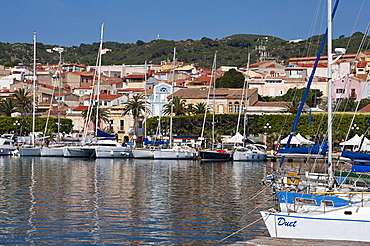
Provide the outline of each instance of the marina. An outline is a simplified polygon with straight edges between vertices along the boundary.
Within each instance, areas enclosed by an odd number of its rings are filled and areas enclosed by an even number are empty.
[[[203,163],[197,160],[150,160],[129,158],[95,159],[81,158],[0,156],[0,163],[2,230],[0,234],[0,244],[28,244],[39,245],[43,244],[74,245],[86,244],[107,245],[117,244],[124,245],[185,245],[204,245],[208,244],[221,245],[250,240],[257,236],[264,236],[265,227],[257,209],[265,209],[272,206],[271,199],[271,191],[265,189],[260,183],[265,172],[266,162],[209,162]],[[233,235],[232,234],[259,219],[258,222]]]

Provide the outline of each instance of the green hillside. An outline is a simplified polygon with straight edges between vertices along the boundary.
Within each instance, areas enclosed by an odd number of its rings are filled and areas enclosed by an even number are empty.
[[[177,52],[177,60],[187,63],[195,63],[203,67],[211,68],[214,54],[217,50],[217,60],[218,66],[245,66],[247,61],[247,55],[251,51],[251,62],[256,62],[259,55],[255,48],[259,45],[263,44],[267,47],[267,51],[279,62],[286,63],[289,58],[316,55],[322,36],[323,35],[315,36],[297,43],[290,43],[286,40],[275,37],[269,36],[245,34],[239,34],[215,40],[205,37],[200,40],[195,40],[189,39],[184,41],[158,40],[154,40],[147,43],[139,40],[135,44],[112,42],[105,42],[103,46],[105,48],[111,49],[111,51],[104,55],[102,61],[103,65],[138,64],[142,64],[146,61],[154,64],[158,64],[164,60],[171,60],[173,55],[173,47],[176,46]],[[20,63],[27,65],[33,62],[33,44],[19,43],[12,44],[8,43],[0,43],[0,64],[8,66],[13,66]],[[99,43],[81,44],[80,46],[64,47],[63,58],[63,62],[76,63],[90,65],[95,65]],[[356,53],[363,37],[362,33],[358,32],[349,37],[341,37],[333,41],[333,47],[347,47],[348,53]],[[41,43],[37,43],[37,62],[44,64],[54,64],[58,63],[59,57],[59,53],[49,53],[45,51],[55,46],[51,45],[45,45]]]

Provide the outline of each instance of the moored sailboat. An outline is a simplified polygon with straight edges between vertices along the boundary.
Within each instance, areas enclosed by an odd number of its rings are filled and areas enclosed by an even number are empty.
[[[36,99],[36,32],[34,32],[33,39],[34,39],[34,43],[33,70],[33,100],[32,105],[33,103],[32,123],[31,141],[31,145],[23,145],[19,148],[18,149],[18,154],[21,156],[40,156],[41,147],[35,146],[35,127]]]
[[[316,239],[335,240],[345,240],[370,242],[370,235],[367,233],[370,228],[370,201],[366,197],[366,193],[354,191],[338,192],[334,191],[334,178],[332,166],[332,113],[331,94],[332,58],[331,49],[332,51],[331,34],[332,17],[339,1],[337,1],[332,14],[332,9],[331,0],[328,0],[328,28],[327,32],[328,50],[328,93],[329,97],[328,104],[328,172],[327,186],[320,186],[321,192],[317,192],[310,194],[302,192],[277,192],[280,203],[280,212],[272,209],[269,211],[262,211],[261,214],[267,228],[271,237],[288,238]],[[299,185],[298,175],[292,173],[287,181],[291,185],[293,189]],[[351,197],[354,193],[359,193],[360,197],[359,202],[352,202],[346,199],[342,200],[334,200],[343,196]],[[323,195],[320,201],[319,194]],[[286,205],[286,209],[284,209],[282,205]],[[305,187],[310,189],[310,185]]]

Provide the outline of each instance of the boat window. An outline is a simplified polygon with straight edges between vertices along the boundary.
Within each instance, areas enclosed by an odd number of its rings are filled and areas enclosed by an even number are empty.
[[[324,204],[326,205],[324,206],[334,206],[334,205],[333,201],[327,200],[322,200],[321,203]]]
[[[300,203],[311,205],[317,205],[316,200],[312,199],[303,198],[299,197],[296,197],[295,200],[295,202]]]

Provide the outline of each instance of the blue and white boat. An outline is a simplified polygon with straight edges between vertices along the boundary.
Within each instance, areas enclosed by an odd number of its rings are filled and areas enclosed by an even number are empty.
[[[308,194],[297,189],[297,192],[287,190],[286,192],[277,192],[277,197],[280,204],[279,211],[272,209],[260,212],[271,237],[286,238],[314,239],[331,240],[341,240],[370,242],[370,234],[368,233],[370,229],[370,200],[366,197],[370,193],[358,191],[345,191],[347,192],[336,191],[334,185],[334,177],[332,167],[332,103],[330,98],[328,101],[328,152],[327,156],[328,166],[328,181],[327,186],[318,187],[323,190]],[[332,95],[331,90],[332,62],[332,38],[331,33],[332,17],[337,7],[339,0],[337,0],[333,12],[332,9],[332,1],[328,0],[328,27],[327,31],[328,51],[328,95]],[[292,186],[292,190],[299,185],[299,176],[291,174],[287,182]],[[360,195],[360,201],[356,202],[345,199],[352,195],[351,194]],[[318,59],[320,55],[325,42],[323,42],[319,52]],[[305,90],[309,91],[309,84]],[[342,199],[341,196],[347,197]]]

